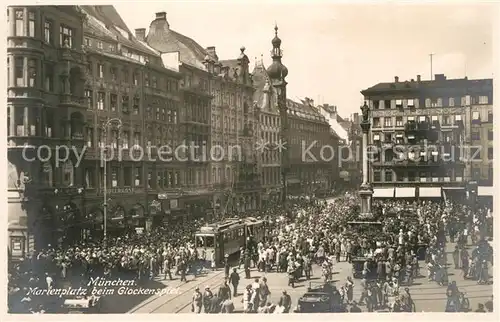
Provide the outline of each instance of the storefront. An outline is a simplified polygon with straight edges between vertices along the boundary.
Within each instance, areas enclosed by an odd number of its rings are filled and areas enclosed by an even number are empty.
[[[134,205],[133,205],[129,212],[129,227],[132,229],[141,228],[145,229],[146,227],[146,214],[144,206],[140,204],[136,204]]]

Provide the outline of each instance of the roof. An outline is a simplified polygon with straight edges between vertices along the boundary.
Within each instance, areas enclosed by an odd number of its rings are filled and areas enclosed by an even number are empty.
[[[462,89],[471,89],[485,87],[492,87],[493,83],[493,79],[482,79],[470,80],[466,78],[461,79],[442,79],[436,80],[414,81],[405,81],[391,82],[379,83],[360,92],[364,95],[369,93],[389,91],[410,90],[440,89],[450,88]]]
[[[288,114],[304,119],[318,121],[322,122],[327,123],[325,117],[318,112],[315,107],[305,104],[296,102],[290,99],[287,99]]]
[[[203,62],[207,54],[206,50],[194,40],[171,29],[166,19],[159,18],[152,21],[150,25],[149,32],[146,38],[146,42],[152,47],[161,53],[175,52],[178,51],[180,55],[180,61],[184,63],[202,70],[207,70]]]
[[[264,92],[264,87],[270,83],[269,77],[267,73],[266,69],[262,62],[256,64],[252,73],[253,77],[253,85],[255,89],[254,94],[253,101],[256,102],[257,106],[263,110],[268,111],[273,109],[272,107],[268,106],[268,102],[266,100],[266,96]],[[269,89],[272,90],[272,88]]]
[[[82,11],[86,14],[88,18],[84,24],[84,32],[96,35],[96,36],[109,39],[115,41],[146,54],[157,56],[159,54],[147,46],[146,46],[135,37],[116,10],[112,5],[105,5],[101,6],[81,6]]]

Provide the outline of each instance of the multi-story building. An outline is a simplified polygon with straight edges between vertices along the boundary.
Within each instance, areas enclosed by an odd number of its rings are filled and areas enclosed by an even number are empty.
[[[470,179],[478,183],[478,196],[493,197],[493,153],[494,148],[493,139],[493,113],[492,90],[492,80],[483,80],[481,85],[483,90],[470,94],[470,106],[468,118],[468,123],[466,136],[470,138],[469,141],[472,146],[479,149],[476,156],[472,158],[471,166]]]
[[[370,142],[375,148],[369,161],[371,181],[377,186],[373,197],[440,197],[444,194],[450,196],[457,193],[463,197],[465,184],[473,179],[472,173],[476,163],[484,164],[483,155],[475,152],[480,147],[473,147],[475,141],[471,137],[472,127],[473,112],[479,109],[476,105],[487,105],[492,103],[492,80],[447,79],[443,74],[436,74],[434,80],[424,82],[419,75],[416,80],[400,81],[397,76],[392,83],[380,83],[361,92],[369,103],[372,123],[370,137]],[[487,177],[488,170],[481,172]]]
[[[332,163],[335,159],[336,147],[332,145],[331,138],[330,127],[325,117],[320,114],[314,106],[314,102],[307,98],[300,103],[287,99],[289,124],[290,132],[290,142],[287,143],[290,148],[289,156],[290,160],[290,171],[287,176],[288,186],[288,192],[291,194],[304,194],[311,195],[316,192],[321,193],[325,193],[331,185],[330,180],[332,168]]]
[[[14,258],[33,250],[64,239],[70,239],[74,236],[60,228],[75,220],[79,220],[83,212],[83,169],[77,166],[78,156],[81,156],[84,146],[84,120],[87,106],[84,97],[84,86],[85,58],[82,49],[84,15],[77,6],[12,6],[8,8],[7,64],[8,68],[7,110],[8,170],[8,212],[9,250]]]
[[[181,209],[186,209],[188,214],[203,216],[214,207],[212,186],[210,180],[211,128],[211,104],[212,96],[210,88],[210,79],[212,75],[208,70],[206,64],[207,53],[205,49],[193,40],[171,29],[165,12],[159,12],[151,23],[146,38],[147,44],[159,52],[166,62],[174,62],[182,77],[180,85],[182,107],[179,113],[179,121],[181,125],[180,137],[192,153],[182,159],[186,168],[184,179],[185,184],[182,190],[176,190],[169,193],[167,198],[175,201]]]
[[[211,182],[214,188],[214,199],[215,211],[219,213],[242,212],[256,209],[260,202],[259,170],[255,159],[256,155],[254,148],[258,122],[258,111],[253,103],[253,95],[254,91],[252,77],[249,71],[249,60],[244,52],[245,48],[240,48],[240,54],[237,59],[229,60],[219,60],[215,46],[206,47],[205,65],[210,75],[210,87],[212,95],[211,118],[211,132],[212,146],[222,147],[218,151],[223,153],[215,156],[211,159]]]
[[[85,93],[88,100],[88,108],[86,114],[86,154],[83,163],[85,186],[86,233],[100,234],[102,229],[104,181],[109,198],[107,203],[108,235],[121,234],[124,229],[148,228],[165,220],[165,212],[176,211],[180,205],[162,197],[184,186],[185,165],[166,151],[168,146],[172,151],[183,139],[180,133],[179,117],[181,100],[179,89],[180,72],[164,67],[160,54],[144,43],[144,30],[138,30],[134,36],[112,6],[81,6],[87,16],[84,26],[84,49],[87,55],[87,67]],[[101,162],[104,145],[109,147],[113,153],[106,165],[106,179]],[[158,155],[159,151],[165,151],[164,155]]]
[[[252,73],[255,87],[254,101],[260,110],[260,120],[259,124],[260,130],[260,138],[257,140],[256,147],[259,157],[259,166],[261,170],[262,204],[264,206],[271,204],[275,204],[281,201],[281,197],[283,185],[281,171],[281,152],[276,148],[279,142],[281,126],[281,121],[276,99],[277,95],[273,92],[274,88],[270,84],[271,82],[262,61],[256,63]]]

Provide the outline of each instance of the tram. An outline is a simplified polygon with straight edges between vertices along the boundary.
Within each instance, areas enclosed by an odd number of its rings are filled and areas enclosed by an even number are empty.
[[[227,219],[221,222],[210,224],[200,228],[200,229],[195,235],[197,249],[200,255],[203,249],[205,249],[206,259],[210,260],[215,253],[215,261],[218,267],[223,262],[226,254],[230,256],[239,252],[241,247],[247,247],[256,246],[257,243],[264,240],[266,233],[266,228],[265,221],[251,217],[243,219],[233,218]]]
[[[206,252],[206,259],[210,260],[213,253],[215,256],[215,261],[218,267],[222,263],[226,254],[231,255],[239,252],[241,246],[245,244],[245,223],[241,220],[233,219],[229,219],[218,223],[210,224],[200,228],[200,230],[195,234],[196,244],[199,254],[204,248]]]
[[[264,220],[259,219],[252,217],[248,217],[244,219],[244,220],[246,228],[246,240],[248,243],[249,237],[252,237],[257,243],[265,240],[266,234],[266,225]]]

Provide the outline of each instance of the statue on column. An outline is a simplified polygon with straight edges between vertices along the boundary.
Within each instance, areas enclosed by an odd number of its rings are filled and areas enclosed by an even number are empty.
[[[363,106],[361,106],[362,116],[362,123],[368,123],[369,121],[369,107],[366,102],[365,102]]]

